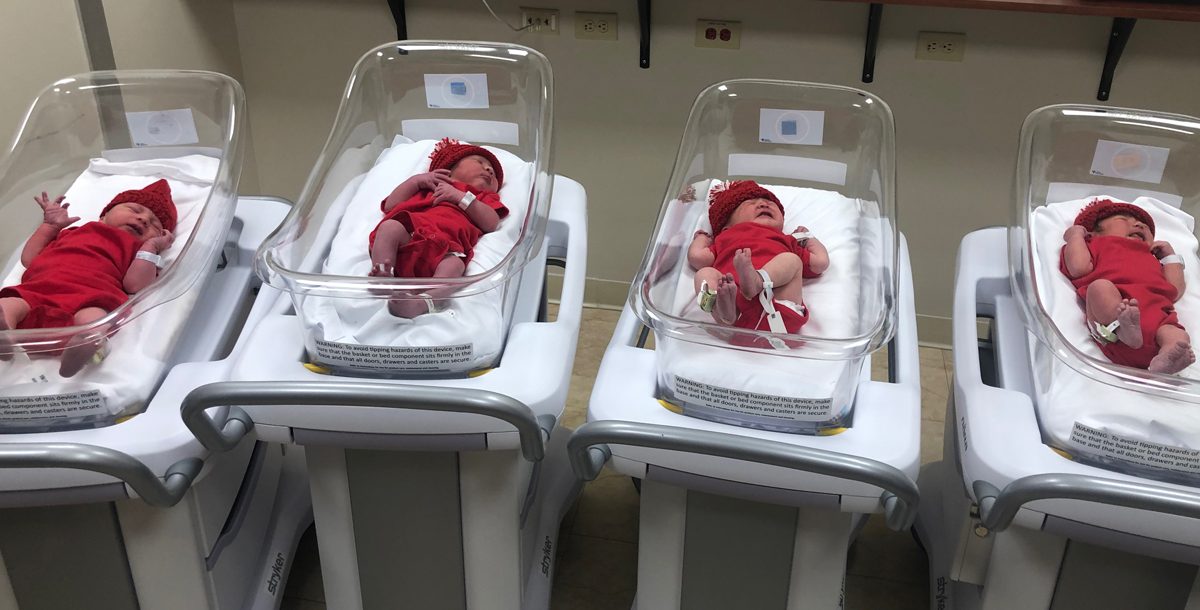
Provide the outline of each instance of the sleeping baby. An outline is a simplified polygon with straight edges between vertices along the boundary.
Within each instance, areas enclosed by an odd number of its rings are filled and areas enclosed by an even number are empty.
[[[688,251],[688,261],[695,271],[695,284],[701,309],[710,313],[718,324],[757,330],[796,333],[808,321],[809,313],[803,301],[803,278],[816,278],[829,266],[828,253],[820,241],[810,236],[805,227],[799,227],[791,234],[783,233],[784,209],[779,200],[772,192],[750,180],[731,182],[714,187],[709,194],[709,217],[713,232],[712,236],[702,231],[696,232]]]
[[[0,289],[0,330],[65,327],[88,324],[105,316],[152,282],[157,276],[161,261],[160,253],[172,246],[177,212],[166,180],[160,180],[143,188],[119,193],[101,212],[100,219],[67,229],[80,218],[70,216],[63,196],[51,200],[45,192],[34,199],[43,210],[43,222],[27,240],[21,253],[21,262],[26,268],[19,284]],[[80,370],[102,349],[104,340],[79,335],[70,340],[61,357],[60,374],[69,378]],[[0,339],[0,360],[12,359],[12,346]]]
[[[1169,374],[1178,372],[1195,362],[1188,335],[1179,320],[1173,305],[1183,294],[1185,287],[1182,259],[1166,241],[1154,241],[1155,223],[1147,211],[1135,205],[1100,199],[1086,206],[1065,233],[1060,267],[1083,300],[1088,330],[1106,357],[1114,363]]]
[[[466,144],[447,138],[438,142],[432,154],[428,172],[411,176],[395,188],[381,203],[384,218],[370,235],[369,245],[372,267],[369,275],[376,277],[435,278],[462,276],[473,255],[473,248],[483,234],[493,232],[508,212],[497,193],[503,182],[503,170],[495,155],[483,147]],[[408,318],[436,311],[436,298],[447,296],[453,288],[436,288],[418,295],[422,300],[394,298],[389,301],[388,310],[394,316]]]

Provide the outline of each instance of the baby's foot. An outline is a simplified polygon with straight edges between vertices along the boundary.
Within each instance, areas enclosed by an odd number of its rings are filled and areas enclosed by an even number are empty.
[[[394,277],[395,274],[394,263],[387,261],[382,261],[380,262],[373,262],[370,270],[367,276],[374,277]]]
[[[752,298],[759,294],[763,288],[763,282],[761,277],[753,266],[750,248],[742,248],[735,252],[733,263],[737,278],[742,293],[747,299]]]
[[[13,357],[13,348],[11,342],[0,334],[0,361],[10,361]],[[0,314],[0,331],[10,330],[7,322],[2,314]]]
[[[412,318],[427,313],[431,313],[435,310],[432,299],[418,297],[398,298],[389,299],[388,310],[391,315],[401,318]]]
[[[1143,337],[1140,325],[1140,311],[1136,299],[1123,299],[1117,306],[1117,312],[1116,321],[1120,324],[1115,331],[1118,341],[1134,349],[1140,348],[1143,343]]]
[[[1196,357],[1190,346],[1190,343],[1181,341],[1169,345],[1162,348],[1149,364],[1148,368],[1150,372],[1170,374],[1176,373],[1186,368],[1195,362]]]
[[[59,375],[65,378],[74,376],[90,362],[101,349],[105,341],[104,337],[91,339],[78,335],[70,340],[61,357]]]
[[[712,313],[713,318],[718,324],[731,325],[735,322],[738,316],[736,301],[737,285],[732,274],[725,274],[718,281],[716,304]]]

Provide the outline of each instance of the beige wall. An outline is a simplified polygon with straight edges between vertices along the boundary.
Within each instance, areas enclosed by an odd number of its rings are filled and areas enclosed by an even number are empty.
[[[1007,222],[1017,134],[1022,119],[1037,106],[1060,102],[1093,102],[1111,21],[1103,18],[894,6],[885,7],[875,84],[862,85],[860,78],[867,8],[866,4],[804,0],[788,3],[656,2],[650,70],[637,68],[637,25],[634,3],[623,0],[576,0],[536,3],[561,9],[561,35],[514,34],[491,18],[478,0],[408,0],[410,37],[517,41],[545,52],[553,63],[556,79],[556,170],[585,184],[590,199],[590,300],[619,303],[637,266],[656,215],[690,104],[699,90],[714,81],[738,77],[765,77],[828,82],[867,88],[889,101],[896,116],[900,223],[911,245],[922,340],[947,342],[956,248],[962,236],[975,228]],[[395,36],[386,3],[374,0],[233,0],[258,146],[257,156],[263,190],[294,198],[325,138],[352,62],[364,51]],[[1112,104],[1200,114],[1200,25],[1141,20],[1116,75]],[[963,63],[917,62],[913,57],[918,30],[966,32],[966,59]],[[699,17],[742,20],[744,29],[741,51],[698,49],[692,45],[694,21]],[[619,42],[576,41],[571,16],[575,9],[619,12]],[[492,1],[500,14],[515,23],[519,14],[516,0]]]
[[[0,89],[0,136],[7,147],[27,109],[40,90],[58,79],[89,70],[75,2],[68,0],[4,0],[0,5],[0,57],[5,57],[3,66],[0,70],[5,82]]]
[[[120,69],[190,69],[220,72],[245,82],[232,0],[103,0],[103,6],[116,67]],[[250,120],[251,127],[245,131],[246,147],[239,192],[256,195],[260,188],[253,143],[253,128]]]

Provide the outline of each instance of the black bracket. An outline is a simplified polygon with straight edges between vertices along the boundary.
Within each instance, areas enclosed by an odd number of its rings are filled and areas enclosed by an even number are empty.
[[[870,3],[869,9],[868,23],[862,75],[862,82],[867,83],[873,82],[876,55],[883,5],[879,3]]]
[[[1101,101],[1107,101],[1110,95],[1114,73],[1137,20],[1136,18],[1118,18],[1113,19],[1112,29],[1110,35],[1098,92],[1097,99]]]
[[[651,0],[637,0],[637,4],[640,28],[639,66],[644,69],[648,68],[650,64],[649,59],[650,54]]]
[[[408,40],[405,5],[404,0],[388,0],[388,4],[395,22],[397,33],[397,40]]]

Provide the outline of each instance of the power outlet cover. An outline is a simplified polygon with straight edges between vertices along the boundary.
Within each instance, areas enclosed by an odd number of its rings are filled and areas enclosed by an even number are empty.
[[[604,40],[618,40],[618,14],[606,12],[575,12],[575,37],[579,39]]]
[[[964,60],[966,36],[962,33],[932,32],[923,31],[918,33],[915,59],[922,60],[948,61],[959,62]]]
[[[740,49],[741,23],[736,21],[704,19],[698,19],[696,25],[695,47],[700,47],[730,49]]]
[[[559,11],[555,9],[521,7],[521,24],[525,32],[534,32],[546,34],[558,34],[558,19]]]

